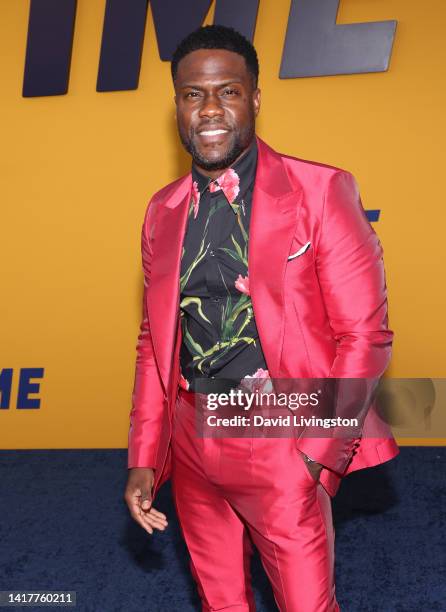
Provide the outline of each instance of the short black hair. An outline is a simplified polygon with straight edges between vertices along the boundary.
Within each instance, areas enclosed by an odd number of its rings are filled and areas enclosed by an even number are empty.
[[[232,28],[220,25],[210,25],[196,29],[188,35],[180,42],[173,55],[171,63],[171,70],[173,81],[175,82],[179,61],[191,52],[202,49],[221,49],[234,52],[244,57],[248,71],[250,72],[253,78],[254,87],[256,88],[258,83],[259,67],[258,59],[256,51],[252,43],[237,31]]]

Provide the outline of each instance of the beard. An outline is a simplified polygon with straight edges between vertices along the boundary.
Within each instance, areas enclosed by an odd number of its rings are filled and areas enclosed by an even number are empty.
[[[191,156],[194,163],[205,170],[208,171],[222,170],[231,166],[247,147],[254,136],[254,126],[251,126],[242,132],[233,130],[231,141],[226,151],[218,159],[210,159],[200,152],[196,146],[194,140],[195,133],[192,129],[190,134],[186,134],[179,130],[180,139],[185,149]]]

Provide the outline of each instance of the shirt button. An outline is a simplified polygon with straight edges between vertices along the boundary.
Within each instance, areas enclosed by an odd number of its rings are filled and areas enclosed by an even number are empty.
[[[209,253],[211,256],[215,256],[215,252],[212,250],[210,250]]]

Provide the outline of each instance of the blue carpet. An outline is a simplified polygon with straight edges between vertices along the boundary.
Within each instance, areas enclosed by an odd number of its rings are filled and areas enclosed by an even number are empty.
[[[84,612],[192,612],[200,609],[194,585],[189,575],[187,556],[172,505],[169,483],[161,489],[156,506],[167,514],[170,523],[166,532],[148,536],[129,516],[123,498],[126,473],[126,450],[30,450],[0,452],[0,590],[70,590],[78,592],[76,610]],[[376,468],[356,472],[345,479],[333,503],[336,543],[337,596],[343,612],[419,612],[446,611],[446,544],[445,540],[446,496],[446,447],[403,447],[397,459]],[[271,612],[276,610],[270,587],[259,561],[255,555],[252,569],[258,612]]]

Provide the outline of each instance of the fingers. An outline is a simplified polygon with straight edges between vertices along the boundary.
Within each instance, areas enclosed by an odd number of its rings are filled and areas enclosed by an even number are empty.
[[[135,521],[137,523],[146,531],[150,534],[154,533],[153,532],[153,528],[151,526],[147,525],[146,521],[144,520],[139,511],[136,512],[130,511],[130,513],[132,517]]]
[[[144,529],[147,531],[146,524],[142,517],[142,514],[140,506],[139,499],[137,498],[133,498],[129,501],[127,501],[128,506],[131,517]],[[149,533],[153,533],[150,530]]]
[[[166,515],[160,512],[154,508],[152,506],[151,511],[154,516],[161,520],[167,521]]]
[[[147,496],[142,495],[140,500],[141,506],[142,509],[147,511],[150,509],[151,503],[152,501],[150,497],[146,495]]]
[[[130,513],[133,519],[146,531],[150,534],[152,534],[154,529],[164,531],[168,524],[165,515],[156,511],[155,509],[151,508],[147,511],[142,510],[139,503],[130,508]]]
[[[150,507],[151,499],[147,498],[141,501],[141,496],[133,496],[128,504],[129,510],[132,517],[142,528],[150,534],[152,534],[154,529],[164,531],[168,524],[166,516],[154,508]]]
[[[161,513],[154,508],[150,508],[150,510],[148,511],[141,510],[140,517],[144,524],[144,527],[149,533],[153,533],[153,529],[157,529],[161,531],[164,531],[168,524],[167,520],[164,514]]]

